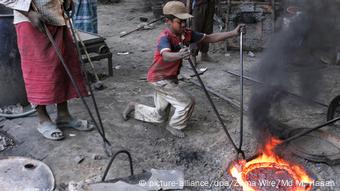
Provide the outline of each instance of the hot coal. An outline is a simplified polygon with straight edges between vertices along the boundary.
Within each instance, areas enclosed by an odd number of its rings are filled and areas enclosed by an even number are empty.
[[[292,176],[286,170],[273,167],[264,167],[260,168],[257,168],[251,171],[246,175],[246,179],[252,186],[252,187],[258,191],[293,191],[294,189],[294,180]]]

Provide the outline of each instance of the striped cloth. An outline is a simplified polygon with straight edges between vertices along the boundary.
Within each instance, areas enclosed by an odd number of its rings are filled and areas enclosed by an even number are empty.
[[[73,18],[72,18],[75,28],[79,29],[79,30],[87,32],[96,33],[98,32],[97,27],[97,0],[76,0],[74,6],[75,6]]]

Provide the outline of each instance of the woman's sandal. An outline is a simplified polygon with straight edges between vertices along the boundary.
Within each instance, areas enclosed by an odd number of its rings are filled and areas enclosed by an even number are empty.
[[[59,128],[70,128],[75,129],[81,131],[90,131],[94,129],[94,126],[87,121],[88,120],[84,120],[72,118],[71,119],[67,121],[59,120],[57,118],[56,123]]]
[[[64,139],[64,135],[62,131],[53,123],[49,121],[46,122],[40,123],[39,124],[37,130],[47,139],[55,141],[58,141]]]

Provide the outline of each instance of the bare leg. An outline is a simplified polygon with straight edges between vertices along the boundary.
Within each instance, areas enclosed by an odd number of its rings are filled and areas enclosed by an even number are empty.
[[[134,111],[135,107],[136,104],[133,102],[129,102],[125,109],[124,109],[123,114],[123,118],[126,122],[129,118],[129,114],[133,111]]]
[[[46,107],[45,105],[38,105],[36,109],[37,109],[37,112],[40,125],[41,124],[45,122],[51,122],[51,119],[47,112]]]
[[[68,107],[68,104],[65,100],[65,102],[57,104],[57,111],[58,109],[57,116],[58,114],[57,119],[65,121],[67,121],[71,119],[71,115],[70,115]]]
[[[63,128],[72,128],[79,131],[89,131],[93,129],[95,127],[86,120],[77,119],[72,117],[69,111],[68,106],[68,104],[65,100],[65,102],[57,104],[57,108],[58,112],[57,113],[57,117],[56,122],[58,127]]]
[[[52,133],[47,130],[43,127],[48,127],[53,128],[53,125],[51,124],[54,124],[51,119],[48,113],[47,114],[46,106],[44,105],[38,105],[36,109],[37,111],[39,122],[38,131],[46,138],[55,140],[59,140],[63,138],[63,133],[58,129],[51,129]],[[47,125],[49,126],[46,126]]]

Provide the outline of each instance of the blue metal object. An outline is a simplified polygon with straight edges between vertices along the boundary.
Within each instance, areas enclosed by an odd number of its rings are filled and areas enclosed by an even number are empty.
[[[24,105],[27,104],[26,92],[22,75],[20,60],[20,57],[17,45],[16,34],[15,28],[13,24],[13,16],[12,11],[0,5],[0,107],[20,103]]]

